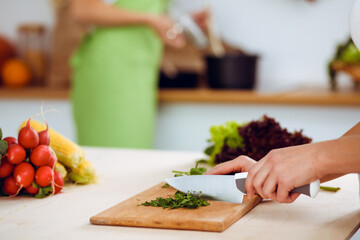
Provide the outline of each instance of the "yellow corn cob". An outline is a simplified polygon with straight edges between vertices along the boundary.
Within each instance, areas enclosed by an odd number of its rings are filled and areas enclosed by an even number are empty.
[[[67,175],[67,171],[66,169],[61,163],[57,162],[56,161],[55,168],[54,167],[55,171],[59,172],[63,179],[65,179],[66,175]]]
[[[95,170],[91,163],[85,159],[84,160],[80,166],[76,169],[72,169],[68,172],[67,179],[77,184],[87,184],[95,182],[96,178],[96,175]]]
[[[65,166],[69,168],[74,169],[78,168],[82,163],[85,157],[84,151],[76,144],[68,139],[57,132],[49,128],[50,143],[50,147],[54,150],[57,156],[58,161]],[[46,129],[45,125],[35,120],[31,120],[30,125],[33,128],[38,132],[42,131]],[[19,130],[26,125],[27,121],[25,121],[20,126]]]

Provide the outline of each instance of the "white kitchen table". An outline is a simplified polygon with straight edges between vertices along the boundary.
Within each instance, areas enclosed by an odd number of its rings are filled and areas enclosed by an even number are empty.
[[[344,239],[352,234],[360,222],[359,199],[357,175],[351,174],[332,181],[325,185],[342,187],[337,193],[321,191],[315,200],[302,195],[292,204],[281,204],[271,201],[264,201],[222,233],[193,231],[92,225],[88,222],[90,217],[160,182],[165,178],[172,176],[171,170],[188,170],[194,166],[195,160],[202,158],[203,154],[196,152],[176,152],[141,150],[131,150],[104,148],[86,148],[87,158],[92,162],[97,170],[98,180],[96,184],[81,186],[67,185],[62,193],[42,199],[37,199],[29,197],[0,198],[0,239],[94,239],[98,240],[113,239],[182,239],[316,239]]]

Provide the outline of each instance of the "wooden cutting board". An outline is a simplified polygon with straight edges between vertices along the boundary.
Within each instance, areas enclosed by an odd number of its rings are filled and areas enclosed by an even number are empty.
[[[155,199],[158,197],[167,197],[174,194],[176,191],[173,187],[165,188],[160,188],[165,183],[161,183],[122,202],[90,218],[90,223],[100,225],[117,225],[124,226],[145,227],[158,228],[181,229],[207,231],[221,232],[225,230],[257,205],[262,199],[257,196],[250,198],[244,195],[243,203],[239,204],[215,201],[210,201],[210,206],[201,207],[194,209],[186,209],[182,208],[176,209],[164,209],[160,207],[144,206],[137,206],[141,203]]]

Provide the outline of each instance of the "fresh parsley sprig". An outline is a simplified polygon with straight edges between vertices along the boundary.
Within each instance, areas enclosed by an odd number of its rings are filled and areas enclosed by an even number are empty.
[[[190,171],[188,172],[173,170],[172,173],[176,173],[174,175],[174,177],[186,176],[191,175],[201,175],[207,171],[207,168],[203,167],[198,167],[199,163],[202,163],[199,161],[197,161],[195,167],[190,169]],[[162,188],[166,188],[171,186],[167,183],[163,185]]]

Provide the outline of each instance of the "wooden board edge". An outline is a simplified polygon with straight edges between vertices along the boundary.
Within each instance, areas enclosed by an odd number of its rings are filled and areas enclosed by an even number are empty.
[[[117,208],[115,207],[123,202],[117,204],[91,217],[90,218],[90,223],[94,225],[122,226],[125,227],[139,227],[150,228],[165,229],[188,230],[202,231],[213,232],[222,232],[232,224],[225,225],[224,223],[214,222],[211,223],[198,221],[196,225],[191,222],[185,224],[183,223],[176,226],[172,225],[169,225],[165,222],[160,222],[155,219],[153,221],[154,226],[149,226],[147,220],[143,221],[129,217],[125,219],[119,220],[115,220],[110,217],[104,217],[102,213],[112,208]],[[240,218],[240,217],[234,221],[234,222]],[[166,211],[171,211],[170,209]],[[126,201],[128,200],[123,200]]]
[[[191,227],[192,226],[182,227],[177,227],[165,225],[154,226],[142,225],[126,223],[120,223],[106,224],[96,220],[92,221],[90,217],[90,223],[94,225],[110,226],[123,227],[130,227],[156,229],[163,229],[176,230],[193,231],[212,232],[222,232],[227,229],[223,229],[223,225],[217,224],[216,228],[203,228],[203,229]]]
[[[244,212],[243,213],[234,215],[234,217],[229,219],[228,221],[223,224],[223,228],[221,232],[224,231],[237,221],[242,217],[245,215],[258,205],[262,200],[262,199],[260,196],[256,195],[249,199],[249,200],[251,204],[250,204],[246,207]],[[248,196],[244,196],[245,199]]]

